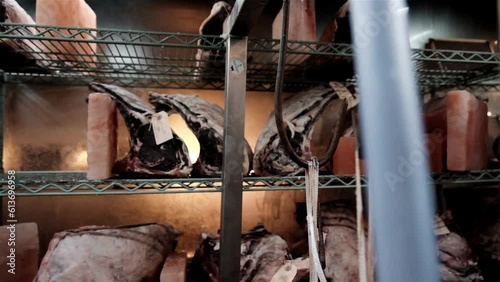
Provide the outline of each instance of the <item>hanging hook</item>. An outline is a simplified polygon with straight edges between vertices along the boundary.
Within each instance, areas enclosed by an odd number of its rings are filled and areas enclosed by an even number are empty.
[[[278,132],[281,142],[285,150],[292,160],[298,164],[302,168],[308,168],[308,163],[300,158],[293,148],[286,133],[286,129],[283,118],[283,113],[282,102],[283,104],[282,92],[284,77],[284,67],[288,34],[289,10],[289,0],[283,0],[283,16],[281,36],[279,51],[279,55],[275,91],[275,99],[274,103],[275,109],[275,119]],[[340,138],[340,130],[344,122],[347,109],[347,102],[343,100],[339,116],[333,130],[333,136],[329,146],[323,158],[319,159],[318,163],[320,167],[324,165],[331,160],[336,149]]]

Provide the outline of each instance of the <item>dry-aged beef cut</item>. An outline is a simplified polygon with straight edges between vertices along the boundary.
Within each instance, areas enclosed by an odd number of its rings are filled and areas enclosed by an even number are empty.
[[[188,150],[184,142],[173,132],[173,139],[157,145],[155,139],[153,130],[151,124],[151,118],[154,112],[151,108],[135,95],[122,88],[117,86],[97,83],[90,83],[90,89],[95,92],[107,93],[116,101],[119,112],[123,116],[129,132],[130,142],[130,151],[123,159],[116,162],[113,168],[113,173],[121,176],[142,177],[160,176],[167,177],[188,177],[192,169],[192,165],[189,156]]]
[[[338,200],[322,203],[320,208],[321,212],[321,220],[323,236],[324,264],[324,269],[325,277],[334,281],[359,281],[358,241],[357,236],[357,232],[356,209],[353,203],[347,200],[340,199]],[[296,221],[302,228],[307,229],[306,224],[306,203],[296,203]],[[367,267],[370,267],[372,260],[367,257]],[[367,247],[369,238],[365,238]],[[365,224],[365,234],[368,234]],[[367,273],[372,273],[369,269]]]
[[[299,258],[292,261],[288,252],[287,243],[279,236],[271,233],[265,229],[261,224],[246,233],[242,234],[240,282],[269,282],[282,266],[286,263],[294,264],[297,268],[297,274],[294,281],[298,281],[308,273],[309,262],[308,259]],[[197,282],[207,281],[214,282],[219,281],[219,237],[208,234],[202,234],[203,239],[192,261],[192,271],[195,276]]]
[[[451,212],[447,211],[440,216],[435,216],[435,232],[438,242],[440,267],[441,281],[446,282],[473,282],[484,281],[482,274],[478,266],[478,258],[473,252],[466,239],[447,227],[454,228]]]
[[[323,232],[326,233],[325,240],[325,253],[326,265],[325,274],[327,278],[336,278],[337,281],[358,281],[359,277],[358,270],[357,229],[355,208],[347,202],[341,201],[336,201],[323,204],[321,207],[321,212],[323,228]],[[445,234],[437,235],[439,251],[441,281],[446,282],[475,282],[484,281],[478,268],[477,258],[473,254],[468,244],[464,238],[453,232]]]
[[[334,99],[338,97],[337,93],[330,87],[317,87],[310,90],[290,96],[283,101],[283,118],[287,126],[287,134],[290,140],[292,146],[298,155],[307,160],[313,157],[311,145],[312,136],[314,127],[321,115]],[[254,170],[256,175],[295,175],[304,173],[304,169],[300,168],[288,155],[281,144],[277,129],[273,112],[258,139],[255,149],[254,162]],[[323,172],[330,171],[326,166],[319,169]],[[323,140],[327,143],[331,140]],[[341,111],[338,114],[340,119]],[[332,123],[332,130],[334,126]]]
[[[485,281],[500,281],[500,198],[497,196],[491,197],[482,194],[481,199],[478,203],[470,206],[479,210],[474,216],[470,238],[470,243],[474,250],[480,258],[479,263],[480,267],[484,274]]]
[[[148,100],[154,105],[157,111],[165,111],[169,113],[177,113],[181,115],[198,140],[200,145],[200,154],[198,160],[193,166],[192,176],[218,176],[222,175],[223,148],[223,137],[224,115],[222,108],[199,97],[179,94],[175,95],[163,95],[155,93],[151,93]],[[245,139],[245,143],[240,146],[244,151],[243,174],[247,175],[251,168],[253,157],[251,148]]]
[[[356,209],[352,204],[346,201],[336,201],[325,203],[321,205],[321,211],[322,229],[324,234],[325,270],[325,274],[326,278],[334,279],[334,281],[359,281],[359,271],[356,216]]]
[[[55,234],[43,259],[34,282],[44,282],[55,281],[68,282],[72,281],[89,282],[158,282],[165,259],[175,250],[177,243],[177,237],[182,234],[171,225],[155,224],[146,224],[142,225],[117,227],[91,226],[65,231]]]
[[[324,234],[325,272],[325,276],[336,281],[359,281],[359,270],[357,236],[356,214],[356,210],[351,202],[344,200],[338,200],[321,204],[321,213],[322,229]],[[450,231],[444,225],[440,218],[436,216],[436,235],[438,240],[441,281],[446,282],[475,282],[484,281],[478,266],[477,258],[472,251],[465,239],[456,233]],[[302,226],[306,225],[305,218],[305,203],[297,203],[297,223]]]
[[[443,282],[471,282],[482,281],[484,280],[479,272],[477,260],[465,239],[454,232],[447,234],[438,236],[439,252],[441,278]]]

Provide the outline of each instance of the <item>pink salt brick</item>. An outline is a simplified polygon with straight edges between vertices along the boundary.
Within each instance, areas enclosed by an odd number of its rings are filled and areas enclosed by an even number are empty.
[[[487,128],[488,124],[487,117],[487,105],[466,91],[450,91],[447,96],[447,169],[453,171],[463,171],[478,170],[487,168]]]
[[[315,5],[315,0],[309,0],[305,1],[301,0],[291,0],[289,8],[289,18],[288,39],[298,41],[317,41],[317,31]],[[277,39],[281,38],[281,33],[283,17],[283,9],[281,9],[274,19],[272,26],[272,35],[273,39]],[[298,65],[306,61],[311,56],[304,54],[295,54],[297,55],[287,57],[286,62],[291,64]],[[289,46],[296,50],[303,51],[304,47],[294,43]],[[297,67],[292,66],[286,66],[285,70],[292,70]],[[278,60],[278,54],[274,55],[274,59]]]
[[[107,179],[112,176],[112,169],[117,157],[117,112],[115,103],[108,95],[100,93],[93,93],[89,95],[88,104],[87,142],[87,178],[91,180]]]
[[[186,274],[187,254],[184,252],[177,252],[168,256],[164,264],[160,277],[160,282],[186,282]]]
[[[355,151],[356,145],[354,137],[341,137],[333,158],[333,175],[354,175],[356,171],[355,168]],[[363,176],[365,174],[364,161],[360,159],[360,172]]]
[[[15,226],[15,245],[12,245],[12,241],[8,241],[11,238],[10,225],[0,226],[0,281],[17,282],[22,282],[33,281],[38,271],[39,245],[39,237],[37,223],[17,223]],[[15,248],[15,269],[14,274],[7,272],[11,269],[8,263],[10,263],[10,248]]]
[[[445,135],[433,133],[429,134],[425,134],[425,142],[427,149],[430,171],[433,173],[438,173],[443,171],[443,157],[444,157],[443,153],[445,145],[444,141],[445,139]]]
[[[97,24],[97,17],[95,13],[87,3],[83,0],[36,0],[36,24],[43,25],[63,26],[96,29]],[[52,41],[48,45],[49,49],[54,52],[61,52],[67,54],[84,54],[91,55],[96,52],[96,43],[60,42]],[[75,57],[71,55],[61,55],[60,58],[70,60],[81,60],[89,62],[93,61],[94,56],[81,56]],[[83,39],[92,39],[91,34],[83,33],[76,38]],[[70,35],[70,32],[63,30],[66,35]],[[95,36],[97,32],[90,32]]]
[[[436,98],[432,100],[425,104],[423,116],[424,120],[424,127],[426,133],[431,133],[437,129],[442,132],[446,132],[447,126],[447,97],[441,98]]]
[[[316,25],[315,2],[314,0],[302,1],[304,0],[291,0],[289,10],[289,21],[288,38],[289,40],[306,41],[317,41],[316,32]],[[283,10],[281,9],[274,21],[272,27],[272,34],[274,39],[279,39],[281,35],[281,30],[283,18]]]

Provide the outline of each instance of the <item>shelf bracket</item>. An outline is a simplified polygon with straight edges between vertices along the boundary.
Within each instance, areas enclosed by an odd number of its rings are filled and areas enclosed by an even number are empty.
[[[225,88],[224,117],[224,150],[223,161],[222,194],[220,244],[220,281],[229,282],[238,282],[240,278],[240,260],[242,217],[243,169],[244,153],[245,100],[246,92],[247,51],[248,41],[247,37],[236,37],[230,36],[227,40]]]
[[[229,16],[226,20],[224,26],[224,33],[228,35],[237,36],[248,36],[251,29],[258,21],[265,7],[269,0],[236,0],[236,1]]]

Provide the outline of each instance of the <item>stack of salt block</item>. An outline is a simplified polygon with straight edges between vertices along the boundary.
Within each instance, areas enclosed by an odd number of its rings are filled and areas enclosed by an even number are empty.
[[[309,41],[311,42],[316,41],[316,25],[315,4],[314,0],[305,1],[299,0],[291,0],[289,10],[289,19],[288,40]],[[283,19],[283,9],[281,9],[273,22],[272,29],[273,39],[280,39]]]
[[[333,158],[333,175],[354,175],[356,171],[355,168],[355,161],[356,139],[353,137],[340,137],[338,145]],[[360,174],[365,175],[365,166],[364,161],[360,159]]]
[[[444,149],[446,162],[446,169],[450,171],[466,171],[486,169],[488,164],[487,144],[488,124],[487,112],[488,112],[487,104],[470,93],[466,91],[449,91],[445,97],[433,99],[426,104],[424,108],[424,121],[426,132],[441,135],[442,145]]]
[[[15,236],[10,234],[12,234],[10,225],[0,226],[0,281],[11,282],[20,282],[33,281],[38,271],[39,247],[39,241],[38,228],[36,223],[17,223],[15,226]],[[11,260],[11,249],[14,249],[15,260]],[[8,272],[13,267],[15,267],[14,271]],[[14,236],[15,241],[9,239]],[[12,261],[15,264],[9,265]],[[15,245],[12,244],[13,241]]]
[[[97,180],[106,179],[112,177],[112,169],[117,157],[117,115],[116,104],[107,94],[99,93],[91,93],[88,98],[88,111],[87,134],[87,178],[90,180]]]
[[[187,253],[183,252],[175,252],[167,257],[164,264],[162,271],[161,270],[160,282],[185,282],[186,280]]]
[[[95,29],[97,24],[97,18],[95,13],[87,3],[83,0],[36,0],[36,23],[40,25],[46,25],[68,27],[84,28]],[[93,55],[96,51],[96,43],[61,42],[51,41],[46,43],[50,51],[66,54],[64,55],[58,55],[58,59],[73,61],[75,60],[89,62],[95,61]],[[92,39],[92,35],[96,35],[96,31],[92,31],[91,34],[83,33],[79,34],[75,39]],[[74,32],[63,31],[67,36]],[[78,58],[69,54],[79,54]],[[58,36],[54,33],[51,33],[51,36]]]
[[[289,6],[289,15],[288,40],[293,41],[304,41],[313,42],[317,41],[316,32],[315,0],[310,0],[306,1],[300,0],[291,0]],[[283,19],[283,9],[281,9],[273,22],[272,29],[272,35],[273,39],[281,39],[281,34]],[[295,54],[294,56],[289,56],[286,60],[286,64],[291,64],[298,65],[306,61],[310,56],[303,54],[299,55]],[[290,48],[297,49],[300,45],[290,44]],[[290,70],[294,68],[293,66],[285,66],[285,70]],[[278,55],[274,54],[274,60],[277,60]]]
[[[466,91],[449,91],[445,97],[433,99],[424,106],[424,121],[425,129],[424,144],[426,144],[431,172],[436,173],[441,172],[446,169],[450,171],[466,171],[486,169],[488,164],[487,141],[488,119],[487,114],[488,110],[486,103]],[[341,137],[333,159],[333,174],[338,175],[355,175],[355,139],[351,137]],[[365,173],[364,161],[360,159],[360,167],[361,175]]]
[[[355,157],[356,141],[354,137],[341,137],[336,151],[333,158],[333,175],[354,175],[356,171],[355,168]],[[421,156],[427,154],[429,161],[430,170],[434,173],[440,172],[444,169],[442,164],[443,156],[443,147],[439,140],[440,136],[437,134],[426,134],[424,137],[424,144],[427,152],[423,152],[419,147],[415,147],[415,152]],[[360,175],[366,175],[365,161],[360,158]],[[414,156],[410,156],[405,160],[411,163],[411,158]]]

